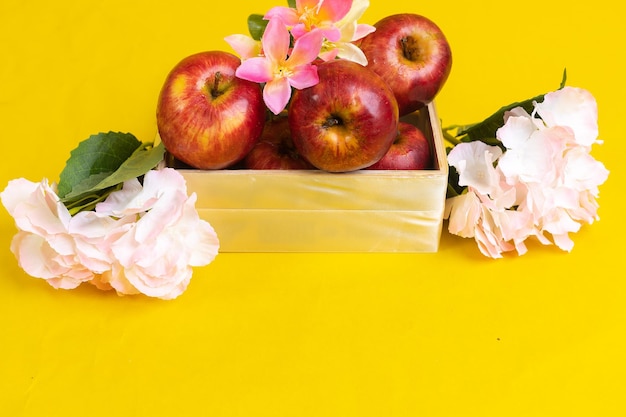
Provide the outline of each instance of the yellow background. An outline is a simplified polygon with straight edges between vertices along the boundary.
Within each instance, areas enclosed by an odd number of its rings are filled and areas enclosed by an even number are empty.
[[[474,241],[444,234],[437,254],[220,254],[210,266],[196,269],[189,290],[173,302],[103,293],[87,285],[73,291],[59,291],[21,272],[8,248],[16,227],[5,210],[0,210],[0,416],[443,416],[625,416],[625,337],[624,229],[623,44],[626,39],[621,14],[609,0],[586,2],[419,1],[405,2],[374,0],[362,21],[369,23],[396,12],[422,13],[437,22],[448,36],[455,57],[451,77],[436,101],[443,124],[475,122],[505,104],[557,88],[564,67],[568,67],[568,84],[589,89],[598,100],[600,133],[605,145],[594,147],[593,155],[612,171],[599,199],[601,220],[575,234],[572,253],[531,243],[529,254],[491,261],[479,254]],[[72,148],[94,132],[115,130],[131,132],[144,141],[155,137],[155,100],[167,71],[185,56],[206,49],[229,49],[222,37],[246,30],[246,15],[280,4],[283,0],[199,1],[0,1],[0,188],[15,177],[56,180]]]

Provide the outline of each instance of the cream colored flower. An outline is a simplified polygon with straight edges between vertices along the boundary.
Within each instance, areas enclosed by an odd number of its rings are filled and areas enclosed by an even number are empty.
[[[474,238],[483,254],[490,257],[501,257],[503,252],[516,249],[519,254],[527,252],[523,241],[534,236],[543,244],[553,243],[563,250],[570,252],[575,244],[569,234],[579,231],[583,223],[591,223],[599,218],[597,214],[598,187],[608,179],[608,170],[590,155],[591,145],[597,142],[597,106],[592,95],[584,90],[567,87],[546,95],[543,103],[535,103],[535,110],[531,115],[520,107],[513,109],[505,115],[504,124],[495,134],[505,150],[476,141],[456,145],[449,153],[448,162],[459,174],[458,184],[466,188],[463,194],[447,200],[445,216],[449,219],[449,231],[460,236]]]
[[[176,170],[169,168],[149,171],[144,177],[143,186],[135,179],[126,182],[121,190],[113,193],[102,203],[96,206],[96,214],[119,217],[121,226],[111,231],[107,239],[108,249],[111,253],[112,269],[100,278],[101,282],[110,284],[120,294],[142,293],[152,297],[171,299],[180,295],[188,286],[192,273],[192,267],[203,266],[212,262],[218,252],[219,242],[216,233],[209,223],[200,219],[195,207],[196,195],[188,196],[185,180]],[[130,218],[134,221],[123,221]]]
[[[102,219],[92,214],[83,213],[78,216],[72,217],[57,195],[54,187],[49,185],[46,179],[36,183],[20,178],[10,182],[1,194],[2,203],[14,219],[19,232],[12,238],[11,249],[18,261],[19,266],[29,275],[46,280],[54,288],[71,289],[91,280],[95,275],[108,269],[110,261],[107,253],[100,250],[99,243],[116,222],[112,219]]]
[[[167,168],[160,170],[152,170],[145,174],[143,185],[136,179],[127,181],[121,190],[111,193],[105,201],[97,205],[95,211],[80,211],[72,217],[46,179],[38,184],[22,179],[12,180],[0,195],[3,204],[14,219],[18,230],[12,241],[11,248],[21,268],[31,276],[45,280],[55,288],[72,289],[87,281],[102,289],[114,289],[120,294],[141,294],[164,299],[171,299],[180,295],[188,286],[192,273],[192,267],[208,265],[217,255],[219,242],[211,225],[200,219],[195,208],[196,195],[187,196],[186,180],[177,171]]]

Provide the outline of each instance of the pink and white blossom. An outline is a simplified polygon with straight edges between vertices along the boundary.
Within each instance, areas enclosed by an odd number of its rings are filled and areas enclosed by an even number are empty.
[[[290,46],[290,36],[289,31],[281,19],[274,18],[269,21],[261,40],[264,56],[250,58],[243,61],[236,71],[236,76],[253,82],[264,83],[263,94],[264,100],[267,106],[274,114],[278,114],[285,109],[291,97],[291,88],[301,89],[316,85],[319,81],[317,69],[312,63],[318,56],[323,38],[322,33],[315,31],[309,32],[295,41],[292,50]]]
[[[574,87],[563,87],[565,88],[546,94],[543,101],[535,104],[535,110],[548,127],[557,126],[562,126],[572,130],[575,142],[579,145],[588,147],[595,143],[599,143],[598,136],[599,132],[598,127],[598,113],[597,102],[591,93],[587,90]]]
[[[97,204],[95,211],[80,211],[72,216],[57,195],[55,187],[49,185],[46,179],[37,184],[21,178],[11,181],[0,195],[2,203],[14,219],[18,230],[12,241],[11,248],[23,270],[33,277],[44,279],[55,288],[72,289],[87,281],[102,289],[114,289],[121,295],[141,293],[152,297],[172,299],[180,295],[189,285],[193,267],[207,265],[216,257],[219,247],[217,236],[210,224],[200,219],[195,208],[196,194],[188,196],[185,180],[176,170],[166,168],[147,172],[142,184],[136,179],[126,181],[122,189],[111,193],[104,202]]]
[[[445,216],[449,219],[449,232],[464,237],[474,237],[482,253],[490,257],[501,257],[503,252],[515,249],[520,255],[526,252],[524,241],[531,236],[544,244],[553,243],[563,250],[571,252],[574,243],[570,235],[580,230],[582,224],[589,224],[598,219],[598,187],[607,180],[609,171],[590,155],[591,145],[597,142],[597,105],[592,95],[583,89],[566,87],[546,95],[543,103],[535,103],[533,114],[529,114],[520,107],[505,113],[504,125],[496,131],[497,139],[502,143],[504,150],[478,142],[460,143],[449,152],[448,161],[459,173],[459,185],[466,188],[464,194],[447,199]]]
[[[506,183],[505,178],[495,165],[502,154],[501,148],[478,142],[461,143],[451,150],[448,158],[450,165],[455,167],[459,174],[459,185],[467,186],[466,192],[458,196],[450,198],[446,201],[445,217],[450,219],[448,227],[449,232],[460,236],[475,239],[481,252],[486,256],[494,258],[502,257],[502,253],[516,249],[520,255],[526,252],[526,247],[523,242],[532,231],[532,222],[526,213],[510,210],[517,204],[518,196],[516,188]]]
[[[55,185],[50,186],[46,178],[37,184],[21,178],[10,182],[1,194],[2,203],[14,219],[18,230],[11,243],[11,250],[18,260],[18,264],[25,272],[34,277],[43,279],[56,288],[71,289],[91,280],[96,274],[106,270],[110,261],[107,254],[100,251],[97,243],[107,232],[114,221],[109,221],[90,218],[85,214],[76,217],[72,217],[57,195]],[[94,219],[97,227],[86,226]]]
[[[455,167],[459,175],[459,185],[464,186],[470,186],[477,190],[483,194],[488,194],[492,192],[499,186],[500,178],[494,167],[494,163],[499,159],[502,154],[502,150],[496,146],[491,146],[479,141],[458,144],[449,154],[448,159],[449,165]]]
[[[219,246],[218,238],[210,224],[200,219],[195,208],[196,197],[195,193],[188,197],[184,179],[175,169],[150,170],[144,177],[143,187],[138,187],[136,178],[126,182],[121,190],[112,194],[102,203],[96,205],[96,214],[119,217],[123,219],[128,217],[137,218],[135,222],[123,224],[111,233],[110,250],[114,259],[112,273],[103,279],[120,293],[143,293],[150,296],[167,299],[175,298],[183,292],[189,283],[192,273],[191,267],[207,265],[216,257]]]
[[[338,39],[334,41],[327,39],[324,40],[319,56],[323,60],[328,61],[337,58],[344,59],[359,63],[365,67],[368,63],[367,58],[361,49],[354,43],[375,31],[375,27],[367,24],[359,24],[358,21],[369,6],[369,0],[354,0],[348,13],[334,25],[338,28],[340,34]]]
[[[277,6],[272,8],[265,14],[264,19],[271,20],[277,18],[281,20],[289,29],[294,38],[297,39],[312,31],[320,31],[328,41],[334,42],[340,40],[340,30],[337,26],[336,23],[341,21],[352,9],[352,1],[348,0],[296,0],[296,9],[283,6]]]

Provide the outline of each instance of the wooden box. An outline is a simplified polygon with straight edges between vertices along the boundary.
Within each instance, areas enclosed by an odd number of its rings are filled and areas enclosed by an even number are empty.
[[[349,173],[329,173],[318,170],[254,170],[232,169],[209,171],[190,169],[178,169],[186,179],[189,193],[195,192],[198,197],[196,205],[200,215],[213,226],[220,240],[220,252],[434,252],[438,250],[442,226],[448,175],[448,169],[440,122],[433,102],[425,108],[404,118],[422,129],[433,148],[433,169],[409,171],[362,170]]]

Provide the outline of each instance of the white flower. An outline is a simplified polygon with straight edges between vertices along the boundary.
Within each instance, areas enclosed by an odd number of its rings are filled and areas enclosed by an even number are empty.
[[[591,145],[597,142],[597,105],[592,95],[585,90],[567,87],[546,95],[543,103],[534,103],[535,109],[531,116],[521,106],[505,113],[503,126],[497,130],[496,136],[506,150],[502,153],[498,147],[488,146],[478,141],[457,144],[449,154],[448,161],[459,173],[458,185],[467,187],[465,194],[448,199],[446,215],[450,219],[449,232],[465,237],[474,237],[482,253],[491,257],[500,257],[502,252],[514,249],[520,254],[526,253],[525,239],[534,235],[543,244],[553,243],[563,250],[571,251],[574,243],[569,235],[578,231],[583,223],[590,223],[598,219],[597,208],[598,187],[608,178],[608,170],[590,155]]]
[[[195,193],[188,197],[184,179],[175,169],[150,170],[144,177],[143,188],[136,179],[125,182],[122,190],[112,193],[103,203],[96,205],[96,214],[137,219],[134,223],[125,222],[119,229],[112,232],[110,240],[110,250],[114,260],[111,274],[103,277],[102,281],[108,283],[120,293],[143,293],[150,296],[166,299],[175,298],[185,290],[190,280],[193,266],[203,266],[209,264],[217,255],[219,243],[215,232],[209,223],[200,219],[195,208],[196,197]]]
[[[84,213],[79,216],[72,217],[57,195],[54,187],[49,185],[47,179],[37,183],[22,178],[10,181],[1,195],[3,205],[14,218],[18,231],[12,240],[11,249],[18,261],[19,266],[29,275],[46,280],[54,288],[71,289],[91,280],[95,275],[108,269],[109,261],[108,255],[100,250],[98,243],[115,221],[111,219],[99,219]]]
[[[543,102],[535,104],[535,110],[548,127],[555,126],[561,126],[566,127],[571,130],[574,135],[576,143],[583,146],[590,146],[594,143],[598,142],[598,114],[597,103],[592,94],[588,91],[580,88],[570,87],[565,87],[561,89],[547,94],[544,97]]]
[[[472,187],[482,194],[489,194],[495,190],[499,185],[499,177],[494,167],[494,164],[502,154],[501,149],[495,146],[491,146],[479,141],[462,143],[453,148],[448,155],[448,161],[449,165],[455,167],[459,174],[459,185]]]
[[[192,267],[208,265],[217,255],[219,243],[215,232],[209,223],[200,219],[195,208],[196,195],[187,196],[186,180],[177,171],[167,168],[160,170],[152,170],[145,174],[143,185],[136,179],[127,181],[121,190],[111,193],[104,202],[98,204],[95,211],[80,211],[72,217],[46,179],[37,184],[21,178],[11,181],[0,195],[4,206],[14,218],[18,231],[10,246],[21,268],[31,276],[44,279],[55,288],[72,289],[87,281],[102,289],[115,289],[120,295],[142,293],[149,296],[165,299],[175,298],[187,288],[192,274]]]
[[[547,185],[555,182],[562,172],[562,156],[568,141],[568,131],[560,127],[554,127],[542,130],[536,129],[529,132],[528,127],[533,126],[533,122],[526,122],[526,118],[510,117],[502,128],[498,130],[497,136],[507,148],[499,162],[498,166],[505,176],[508,184],[514,184],[518,182],[539,182]],[[509,136],[515,136],[514,140]]]

